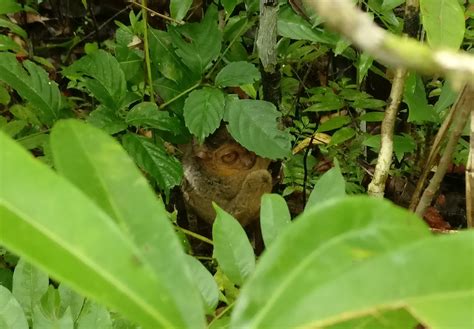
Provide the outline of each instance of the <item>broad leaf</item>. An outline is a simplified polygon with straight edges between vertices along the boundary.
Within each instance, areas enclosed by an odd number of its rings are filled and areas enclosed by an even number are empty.
[[[15,268],[13,279],[12,293],[23,309],[28,320],[31,321],[33,314],[34,306],[38,304],[42,296],[48,291],[49,279],[47,274],[30,264],[21,259],[20,260]]]
[[[185,102],[184,111],[184,116],[186,127],[192,132],[202,144],[205,138],[215,131],[219,127],[224,114],[225,101],[223,92],[218,89],[206,87],[202,89],[194,91],[189,95]]]
[[[170,9],[171,17],[177,20],[182,20],[186,15],[193,2],[192,0],[170,0]]]
[[[424,85],[421,77],[413,73],[409,75],[406,81],[404,91],[404,96],[403,100],[408,106],[409,111],[408,122],[421,123],[428,121],[436,121],[435,113],[431,105],[429,105],[427,99]]]
[[[89,92],[104,105],[112,110],[117,111],[123,106],[127,91],[125,77],[117,60],[109,53],[102,50],[98,50],[93,52],[82,58],[76,61],[61,72],[70,79],[82,82]]]
[[[174,117],[170,117],[169,112],[165,111],[160,111],[156,103],[150,102],[143,102],[136,105],[127,113],[126,120],[127,124],[132,125],[136,127],[146,127],[153,128],[164,131],[168,131],[173,133],[177,133],[183,130],[182,123],[178,118]]]
[[[50,125],[59,118],[59,114],[61,106],[61,99],[59,90],[57,84],[49,79],[48,75],[44,69],[29,61],[25,61],[24,64],[26,71],[16,59],[15,55],[10,53],[0,53],[0,80],[11,86],[23,99],[27,101],[38,111],[38,115],[46,125]]]
[[[260,328],[267,327],[324,327],[387,310],[407,309],[426,325],[433,328],[446,328],[438,325],[437,319],[459,317],[456,322],[467,328],[472,322],[472,311],[474,304],[474,264],[471,259],[474,252],[474,232],[467,232],[441,237],[433,237],[421,220],[412,214],[385,201],[366,197],[348,197],[311,208],[296,220],[285,233],[280,236],[262,257],[254,274],[243,288],[233,314],[232,327]],[[465,303],[467,307],[445,309],[439,314],[443,305],[455,305]]]
[[[277,194],[264,194],[261,200],[260,221],[262,236],[267,249],[271,244],[288,226],[291,222],[291,218],[289,210],[285,200],[283,197]]]
[[[423,25],[426,31],[429,44],[433,47],[445,47],[457,49],[461,46],[464,37],[465,29],[464,9],[458,0],[420,0],[420,8]]]
[[[193,256],[187,255],[186,260],[194,279],[196,285],[200,292],[207,313],[212,313],[215,309],[218,304],[219,300],[219,289],[215,280],[211,273],[206,269],[202,263]]]
[[[192,23],[177,27],[169,27],[169,32],[172,38],[172,42],[176,49],[176,53],[182,60],[185,65],[194,73],[200,75],[204,72],[211,62],[219,55],[221,47],[222,34],[218,27],[217,7],[214,4],[208,7],[205,17],[200,23]]]
[[[329,145],[338,145],[352,138],[356,135],[356,131],[352,128],[348,127],[343,127],[335,132],[331,137],[331,141],[330,141]]]
[[[77,329],[101,328],[102,329],[112,329],[113,327],[111,318],[109,313],[107,309],[103,306],[95,303],[89,300],[87,300],[84,305],[83,309],[81,311],[80,316],[77,321]]]
[[[119,116],[114,110],[103,105],[99,105],[96,109],[91,112],[87,118],[87,122],[94,126],[99,128],[110,134],[114,134],[122,131],[127,128],[127,124],[124,119]]]
[[[8,289],[0,285],[0,328],[11,329],[28,329],[29,327],[24,313],[21,306]]]
[[[19,145],[0,132],[0,148],[5,159],[0,162],[0,180],[3,184],[0,193],[0,243],[4,246],[52,275],[55,279],[68,284],[78,292],[102,302],[144,326],[152,328],[185,326],[187,320],[193,318],[192,312],[186,313],[186,321],[182,317],[176,305],[172,302],[171,293],[161,280],[157,279],[156,273],[143,255],[141,250],[122,232],[114,221],[94,203],[70,183],[33,157]],[[192,302],[191,289],[184,288],[186,292],[186,297],[198,310],[200,301]],[[163,210],[151,216],[142,217],[145,222],[164,212]],[[121,192],[127,191],[137,184],[128,184]],[[168,244],[171,239],[164,238],[162,233],[160,240]],[[193,324],[199,326],[202,320],[193,319]],[[124,174],[120,169],[111,172]],[[141,210],[141,207],[134,205],[135,210]],[[74,153],[74,157],[78,157],[82,153]],[[111,151],[106,151],[105,156],[109,155]],[[133,198],[133,194],[124,193]]]
[[[33,306],[33,317],[32,321],[34,328],[43,329],[57,328],[60,329],[74,329],[73,320],[70,309],[66,309],[62,314],[60,311],[60,297],[58,291],[53,286],[49,286],[48,291],[41,297],[41,302]]]
[[[190,276],[184,264],[184,253],[169,220],[162,201],[157,198],[145,179],[127,154],[114,139],[95,128],[75,120],[60,121],[53,129],[51,136],[51,143],[56,168],[94,201],[103,210],[121,226],[141,252],[166,290],[162,292],[162,298],[168,300],[170,308],[176,309],[175,320],[184,324],[199,323],[203,320],[200,311],[200,301],[197,291],[193,289]],[[172,176],[174,168],[167,167],[163,160],[157,162],[157,154],[145,142],[137,140],[148,153],[144,157],[151,157],[153,164],[171,171],[167,175]],[[133,139],[138,140],[137,136],[128,135],[127,140]],[[174,165],[180,168],[176,159]]]
[[[226,66],[217,74],[215,82],[217,86],[224,87],[228,87],[233,86],[235,87],[253,83],[256,81],[260,80],[261,76],[259,70],[252,64],[248,62],[232,62]]]
[[[58,288],[58,290],[60,297],[60,312],[63,313],[68,309],[70,309],[71,315],[74,321],[76,321],[82,310],[84,306],[85,301],[84,297],[78,294],[67,286],[65,284],[61,283]]]
[[[180,161],[173,156],[168,154],[164,146],[153,143],[151,140],[144,137],[133,134],[128,134],[123,137],[122,142],[124,147],[140,168],[151,175],[156,181],[159,187],[167,193],[175,186],[180,185],[183,174],[183,169]]]
[[[253,100],[238,100],[228,97],[227,99],[224,119],[229,122],[228,129],[230,133],[236,141],[249,150],[254,152],[260,156],[272,159],[280,159],[289,155],[291,147],[290,142],[290,135],[285,131],[279,130],[277,124],[277,120],[282,114],[276,110],[274,105],[268,102]]]
[[[217,215],[216,219],[213,225],[212,234],[214,245],[214,256],[218,262],[219,266],[228,278],[237,285],[241,285],[250,274],[254,271],[255,265],[255,256],[252,247],[244,230],[238,221],[214,203],[214,205]]]
[[[175,53],[175,49],[172,42],[172,39],[169,33],[160,30],[150,29],[149,37],[150,47],[150,56],[152,65],[165,77],[177,83],[181,84],[186,81],[192,84],[200,78],[200,75],[195,74],[193,75],[189,69],[184,65],[179,56]]]
[[[307,203],[305,207],[306,210],[317,205],[327,201],[333,199],[341,198],[346,196],[345,187],[345,181],[340,169],[339,164],[335,161],[335,166],[322,175],[316,183],[310,195]]]
[[[319,43],[334,44],[338,41],[338,37],[320,28],[313,28],[310,23],[305,20],[305,19],[294,12],[290,6],[287,5],[280,8],[277,25],[278,29],[278,34],[281,36],[297,40],[307,40]]]
[[[332,118],[331,118],[323,123],[318,127],[317,132],[324,132],[340,128],[351,122],[351,118],[348,116],[336,116]]]

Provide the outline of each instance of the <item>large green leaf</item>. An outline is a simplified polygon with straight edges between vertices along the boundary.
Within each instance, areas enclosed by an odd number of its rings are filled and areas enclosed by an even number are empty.
[[[194,91],[189,95],[185,102],[184,111],[184,117],[186,125],[191,133],[193,133],[202,144],[205,138],[215,131],[219,127],[224,114],[225,101],[224,94],[218,89],[206,87],[202,89]]]
[[[200,78],[200,75],[195,74],[193,75],[187,66],[185,66],[179,57],[175,52],[171,37],[169,33],[161,30],[150,29],[149,37],[150,47],[150,56],[152,65],[165,77],[177,83],[184,84],[188,81],[192,84]]]
[[[463,8],[458,0],[420,0],[420,8],[423,25],[426,31],[429,44],[433,47],[447,47],[457,49],[461,46],[464,37],[465,29],[465,21]]]
[[[78,60],[61,72],[70,79],[81,81],[91,94],[107,107],[115,111],[121,108],[124,104],[127,90],[125,77],[118,61],[109,53],[102,50],[97,50]]]
[[[218,304],[219,300],[219,289],[216,281],[213,276],[202,263],[193,256],[187,255],[186,260],[190,270],[193,274],[194,281],[199,290],[205,306],[205,308],[208,313],[212,313],[215,309]]]
[[[31,321],[33,314],[34,307],[38,304],[41,298],[46,292],[48,290],[49,280],[48,276],[42,271],[21,259],[20,260],[15,268],[13,278],[12,293],[23,309],[28,320]]]
[[[255,256],[252,247],[244,230],[238,221],[214,203],[214,205],[217,215],[216,219],[213,225],[212,234],[214,245],[214,255],[220,267],[227,277],[234,283],[238,285],[242,285],[246,278],[254,271],[255,265]]]
[[[284,198],[277,194],[264,194],[261,199],[260,222],[263,240],[267,249],[276,238],[279,235],[291,224],[291,216],[288,207]]]
[[[422,221],[414,215],[385,201],[359,196],[330,201],[303,213],[274,243],[262,257],[254,274],[242,290],[234,310],[232,328],[295,327],[323,327],[388,310],[405,309],[415,314],[420,314],[419,319],[430,328],[446,328],[450,326],[438,326],[437,318],[453,318],[453,311],[459,318],[455,323],[462,323],[464,329],[472,326],[472,312],[474,305],[474,264],[471,259],[474,252],[474,231],[441,237],[433,237]],[[460,309],[456,311],[452,308],[443,309],[444,315],[439,315],[439,310],[432,306],[460,305]]]
[[[180,120],[176,117],[170,117],[169,112],[165,111],[160,111],[156,103],[150,102],[143,102],[136,105],[127,113],[126,120],[127,124],[132,125],[138,127],[147,127],[154,128],[159,130],[166,131],[174,133],[178,133],[183,130],[183,126]]]
[[[192,327],[201,327],[202,320],[196,318],[191,311],[183,318],[164,282],[158,279],[155,271],[141,251],[119,228],[115,221],[68,181],[54,173],[45,165],[35,159],[21,147],[0,132],[0,148],[2,152],[2,161],[0,161],[0,180],[2,184],[0,191],[0,243],[33,264],[48,272],[56,279],[68,284],[80,293],[93,298],[106,304],[147,328],[174,327],[187,327],[187,321],[194,321]],[[146,232],[146,224],[140,237],[152,233],[162,238],[165,244],[176,238],[167,239],[161,231]],[[120,192],[133,198],[133,194],[128,192],[138,182],[134,179]],[[156,214],[142,218],[145,223],[149,220],[163,215],[164,211],[155,206]],[[183,288],[190,303],[193,302],[192,289]],[[117,173],[117,176],[130,175],[119,170],[111,170],[111,174]],[[177,246],[175,251],[169,255],[172,262],[175,254],[181,254]],[[163,271],[171,271],[167,263],[162,263]],[[98,158],[110,155],[111,151],[104,148],[104,154]],[[200,303],[197,297],[193,308],[200,308]],[[139,212],[141,208],[136,202],[133,207]],[[79,157],[80,153],[74,153],[74,158]],[[112,143],[111,148],[120,149]],[[175,285],[173,289],[181,289]],[[144,182],[138,185],[146,186]]]
[[[290,154],[291,145],[290,144],[290,135],[286,132],[278,129],[277,120],[281,115],[276,109],[274,105],[268,102],[253,100],[238,100],[228,97],[227,99],[224,119],[229,122],[228,129],[230,133],[241,145],[250,150],[263,157],[274,159],[284,158]]]
[[[33,306],[33,319],[32,317],[33,328],[44,329],[56,328],[59,329],[74,329],[74,324],[70,309],[67,309],[63,312],[61,312],[60,303],[60,296],[57,290],[51,285],[38,303]]]
[[[28,329],[29,327],[24,313],[19,303],[15,299],[11,293],[8,289],[0,285],[0,328],[11,329]]]
[[[45,124],[50,125],[59,118],[59,114],[61,106],[61,99],[59,90],[57,84],[49,79],[48,75],[45,70],[30,61],[24,61],[25,70],[16,59],[15,55],[11,53],[0,53],[0,80],[6,83],[16,90],[21,97],[32,105],[39,112],[39,116]]]
[[[128,155],[115,140],[98,129],[75,120],[60,121],[53,129],[51,136],[51,144],[56,168],[103,209],[110,217],[114,218],[140,249],[163,286],[167,288],[167,293],[163,293],[163,298],[169,299],[168,304],[180,311],[175,316],[177,321],[190,326],[194,323],[203,323],[198,293],[193,288],[190,276],[184,263],[184,253],[169,220],[168,215],[161,200],[158,200],[147,182]],[[169,155],[159,153],[137,137],[129,134],[124,143],[137,142],[145,151],[145,161],[149,161],[157,168],[151,172],[166,175],[164,179],[175,179],[176,171],[182,170],[177,159],[164,159]]]
[[[252,64],[248,62],[232,62],[223,68],[217,75],[215,81],[216,85],[221,87],[238,86],[255,83],[253,82],[260,80],[261,75],[258,69]]]
[[[150,174],[157,182],[159,187],[168,194],[171,188],[180,184],[183,174],[183,169],[180,161],[173,156],[167,153],[167,152],[163,145],[159,145],[144,137],[133,134],[127,134],[122,138],[123,145],[130,155],[136,162],[140,168]]]
[[[214,4],[208,7],[204,19],[199,23],[192,23],[177,27],[169,27],[169,32],[172,38],[172,42],[176,49],[176,53],[187,67],[195,74],[201,75],[209,65],[220,53],[222,37],[222,33],[218,27],[218,21],[217,8]]]
[[[404,89],[404,95],[403,100],[408,106],[409,111],[408,122],[421,123],[428,121],[436,121],[435,111],[434,111],[432,106],[428,104],[428,102],[424,85],[422,78],[419,75],[411,73],[406,81]]]
[[[94,328],[107,329],[112,329],[113,327],[111,318],[109,313],[107,309],[103,306],[95,303],[90,300],[87,300],[84,305],[81,311],[80,316],[77,321],[77,329],[90,329]]]
[[[297,40],[307,40],[320,43],[331,44],[335,44],[338,40],[337,36],[319,28],[313,28],[310,23],[305,20],[305,19],[294,12],[290,6],[287,5],[280,8],[277,25],[278,29],[278,34],[281,36]]]
[[[185,16],[191,6],[193,2],[192,0],[170,0],[170,11],[171,17],[177,20],[182,20]]]
[[[324,202],[331,199],[344,197],[346,195],[345,188],[345,181],[343,177],[339,166],[336,161],[335,166],[322,175],[316,183],[310,195],[307,203],[304,209],[308,209]]]

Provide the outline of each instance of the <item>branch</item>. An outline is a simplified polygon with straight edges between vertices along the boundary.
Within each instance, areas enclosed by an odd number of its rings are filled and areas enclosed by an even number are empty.
[[[435,194],[438,190],[441,182],[446,172],[448,167],[452,160],[452,157],[459,139],[473,109],[474,99],[474,88],[470,88],[469,86],[465,86],[452,110],[453,112],[456,108],[460,109],[454,121],[448,140],[447,144],[438,165],[435,173],[430,182],[430,183],[424,192],[416,208],[415,213],[422,216],[427,207],[430,205]]]
[[[406,37],[399,37],[387,32],[373,23],[369,16],[357,9],[350,0],[333,0],[329,1],[311,0],[304,0],[306,4],[316,11],[332,29],[342,34],[360,48],[387,65],[397,67],[403,67],[431,75],[440,74],[447,76],[455,81],[459,81],[460,85],[466,83],[474,85],[474,56],[461,51],[438,49],[433,49],[421,44],[417,41]]]

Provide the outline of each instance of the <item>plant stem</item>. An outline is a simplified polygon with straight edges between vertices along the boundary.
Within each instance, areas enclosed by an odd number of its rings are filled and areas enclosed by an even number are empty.
[[[199,82],[179,94],[168,101],[160,105],[159,108],[160,110],[177,100],[190,92],[195,89],[199,87],[202,84]]]
[[[191,231],[178,226],[176,226],[177,228],[185,234],[197,239],[211,245],[213,245],[213,244],[212,240],[211,240],[206,237]]]
[[[144,24],[144,48],[146,68],[147,73],[147,77],[149,88],[150,100],[151,102],[155,102],[153,86],[152,74],[151,69],[151,64],[149,52],[148,31],[147,15],[148,15],[146,10],[147,6],[147,0],[141,0],[141,4],[143,20]]]
[[[474,88],[470,88],[469,86],[465,86],[455,106],[460,108],[457,116],[455,119],[446,147],[438,165],[435,173],[430,182],[430,183],[424,192],[416,208],[415,213],[422,216],[427,207],[430,205],[435,194],[438,190],[446,172],[448,167],[452,160],[452,156],[454,152],[459,139],[473,109],[474,103]]]

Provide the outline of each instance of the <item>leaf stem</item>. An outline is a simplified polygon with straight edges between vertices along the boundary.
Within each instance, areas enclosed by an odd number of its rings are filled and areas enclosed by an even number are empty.
[[[148,81],[150,97],[150,101],[154,102],[155,101],[153,88],[153,83],[151,69],[151,64],[149,52],[148,31],[147,14],[146,10],[147,8],[147,4],[146,0],[141,0],[141,4],[143,20],[144,24],[144,47],[145,59]]]

